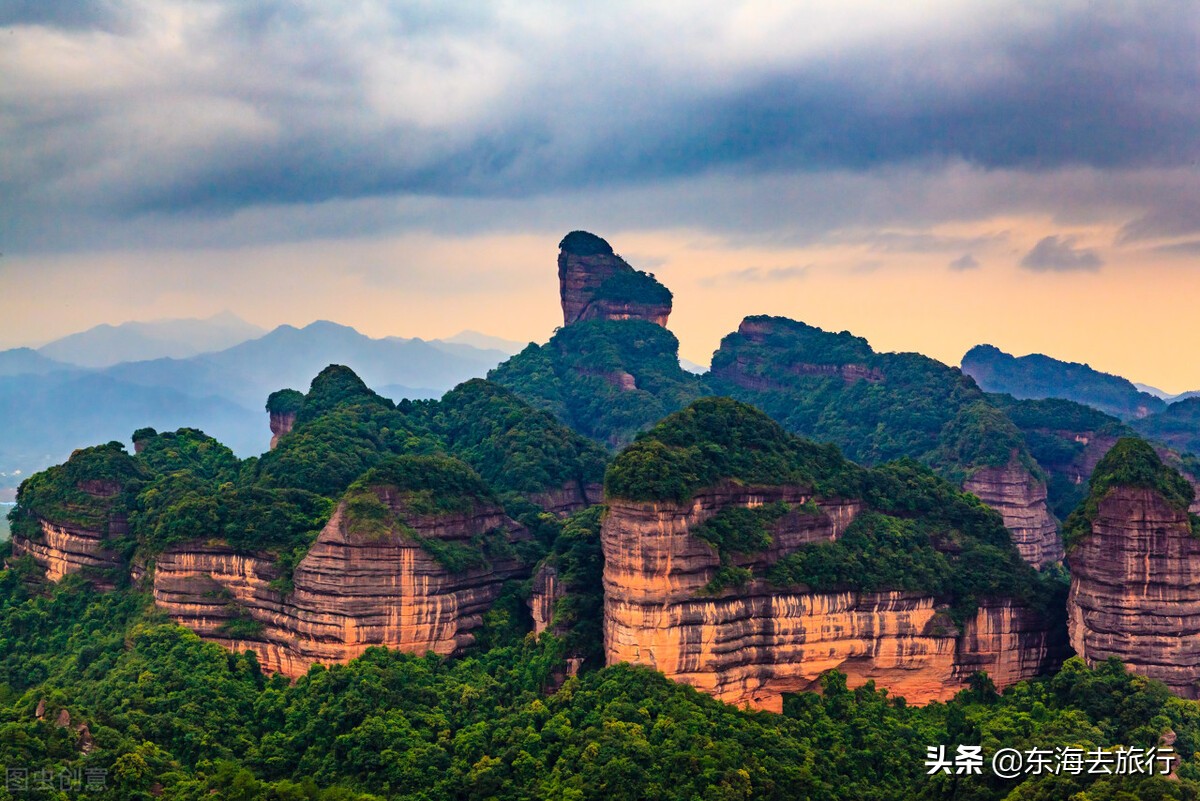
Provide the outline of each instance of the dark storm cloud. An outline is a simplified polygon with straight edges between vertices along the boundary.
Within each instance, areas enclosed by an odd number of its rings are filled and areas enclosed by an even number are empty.
[[[1103,265],[1103,261],[1094,250],[1074,247],[1074,238],[1052,235],[1043,238],[1023,257],[1020,263],[1022,267],[1033,271],[1044,272],[1079,271],[1096,271]]]
[[[925,53],[902,41],[879,53],[849,53],[837,59],[795,65],[732,90],[666,98],[663,107],[625,118],[606,91],[589,103],[587,86],[579,86],[580,98],[546,95],[531,85],[529,95],[547,104],[563,103],[561,111],[525,103],[520,113],[493,121],[445,151],[426,142],[418,131],[386,126],[366,135],[339,135],[317,119],[301,120],[294,132],[224,163],[216,158],[203,180],[183,182],[143,194],[143,206],[194,206],[301,201],[400,192],[518,197],[561,189],[676,178],[735,163],[756,170],[867,169],[922,159],[956,159],[985,168],[1048,169],[1081,164],[1102,168],[1181,164],[1200,155],[1200,97],[1193,62],[1197,15],[1183,4],[1153,4],[1155,11],[1130,6],[1128,13],[1081,13],[1026,36],[1001,37],[988,58],[1004,61],[1004,71],[960,83],[953,76],[955,62],[979,58],[959,47],[933,47]],[[627,75],[630,85],[618,86],[617,96],[643,92]],[[579,135],[581,130],[605,131],[604,138]]]
[[[170,51],[143,68],[145,75],[120,85],[16,95],[0,131],[10,145],[0,157],[0,200],[21,212],[0,230],[16,247],[49,241],[74,228],[70,215],[124,224],[132,217],[231,213],[256,207],[330,204],[366,198],[524,199],[629,189],[713,175],[766,176],[942,169],[947,163],[1028,173],[1081,167],[1107,171],[1188,165],[1200,155],[1200,96],[1194,61],[1198,17],[1186,3],[1076,4],[1064,11],[1035,9],[954,30],[955,23],[773,59],[752,57],[722,70],[688,62],[704,39],[683,23],[641,32],[636,6],[589,17],[560,11],[561,31],[534,17],[510,21],[490,6],[423,3],[363,4],[354,8],[260,0],[220,5],[216,20],[187,21],[179,31],[181,54]],[[40,13],[67,27],[125,12],[114,5],[30,2],[0,5],[30,25]],[[758,198],[747,216],[770,215],[771,198]],[[834,215],[838,204],[827,201],[817,214]],[[140,27],[167,25],[148,14]]]

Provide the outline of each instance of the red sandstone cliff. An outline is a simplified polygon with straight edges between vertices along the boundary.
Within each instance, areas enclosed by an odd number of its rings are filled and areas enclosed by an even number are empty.
[[[503,582],[529,573],[514,555],[491,556],[488,565],[451,573],[412,537],[394,528],[383,535],[361,533],[349,523],[343,502],[294,572],[294,590],[285,597],[270,585],[279,575],[270,558],[238,555],[225,545],[199,542],[178,546],[159,556],[153,572],[154,601],[180,623],[229,648],[254,650],[265,669],[297,677],[315,662],[346,662],[376,644],[410,652],[452,654],[472,643],[483,616],[499,596]],[[474,538],[498,530],[510,544],[528,536],[524,529],[495,508],[481,507],[468,514],[433,517],[406,515],[402,503],[385,495],[385,499],[417,536],[469,548]]]
[[[40,566],[45,569],[47,579],[55,583],[68,574],[82,573],[99,588],[110,589],[115,586],[114,573],[124,567],[119,555],[111,549],[111,538],[126,532],[125,518],[121,517],[110,521],[108,532],[90,531],[76,526],[62,525],[43,520],[39,521],[42,533],[37,540],[16,535],[12,537],[13,556],[18,557],[28,554]]]
[[[283,412],[271,411],[269,421],[270,428],[272,435],[269,448],[273,451],[276,447],[280,438],[290,432],[294,426],[297,414],[296,412]]]
[[[602,289],[613,278],[640,276],[646,284],[657,285],[653,278],[636,270],[612,250],[608,243],[598,237],[580,232],[575,232],[563,240],[558,259],[561,298],[565,325],[589,319],[621,320],[628,319],[648,320],[665,328],[671,309],[670,295],[660,284],[653,298],[633,296],[625,297],[605,295]],[[584,237],[586,248],[573,247],[573,237]]]
[[[964,482],[963,489],[978,496],[988,506],[1000,513],[1018,551],[1026,562],[1037,567],[1061,561],[1063,557],[1063,548],[1056,521],[1047,509],[1047,487],[1014,457],[1005,467],[979,469]]]
[[[689,532],[726,505],[754,506],[779,501],[800,505],[810,498],[803,489],[791,487],[757,488],[725,486],[699,494],[689,504],[612,502],[603,526],[606,661],[645,664],[727,702],[780,710],[783,694],[812,688],[822,673],[833,668],[845,672],[852,687],[871,680],[916,704],[950,698],[976,670],[987,670],[1000,688],[1039,673],[1057,656],[1054,640],[1034,613],[1001,601],[982,607],[960,632],[933,598],[911,593],[808,593],[782,590],[757,579],[713,596],[702,592],[721,562],[712,546]],[[736,560],[739,565],[757,567],[769,563],[804,543],[837,538],[861,510],[857,501],[823,502],[817,514],[795,509],[773,526],[771,550]]]
[[[1091,532],[1067,555],[1072,577],[1067,609],[1071,646],[1092,665],[1114,655],[1131,670],[1166,683],[1173,691],[1187,698],[1200,698],[1200,602],[1200,540],[1193,536],[1187,512],[1169,505],[1159,493],[1148,489],[1116,488],[1100,501]]]

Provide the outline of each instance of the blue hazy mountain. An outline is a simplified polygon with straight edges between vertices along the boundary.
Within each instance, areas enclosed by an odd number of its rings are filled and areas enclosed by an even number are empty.
[[[5,376],[31,374],[44,374],[58,371],[74,369],[74,365],[66,364],[47,357],[32,348],[23,347],[0,351],[0,376]]]
[[[60,362],[86,367],[101,368],[125,362],[165,358],[185,358],[204,353],[222,350],[266,333],[264,329],[251,324],[227,311],[205,319],[173,319],[143,322],[137,321],[114,325],[104,324],[51,342],[37,349],[41,355]]]
[[[978,345],[966,353],[962,360],[962,371],[973,378],[985,392],[1005,393],[1019,399],[1061,398],[1084,404],[1125,420],[1143,418],[1166,409],[1167,401],[1150,393],[1141,391],[1131,382],[1125,378],[1096,370],[1089,365],[1064,361],[1040,354],[1015,357],[991,345]]]
[[[11,364],[13,372],[0,371],[0,498],[30,473],[64,460],[74,449],[115,439],[127,442],[134,429],[147,425],[165,431],[185,426],[203,429],[245,456],[266,450],[270,437],[264,403],[271,391],[287,387],[306,390],[313,376],[332,363],[347,365],[380,393],[393,399],[437,397],[468,378],[483,376],[509,355],[500,350],[477,348],[467,344],[392,337],[372,339],[347,326],[321,321],[299,328],[288,325],[222,350],[183,358],[161,358],[121,363],[98,369],[85,369],[52,361],[43,354],[22,349],[0,352],[0,368]]]

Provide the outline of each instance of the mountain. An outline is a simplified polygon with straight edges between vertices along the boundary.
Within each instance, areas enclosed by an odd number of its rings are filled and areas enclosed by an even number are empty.
[[[1170,403],[1176,396],[1172,394],[1153,386],[1137,382],[1133,382],[1134,387],[1140,392],[1152,395]]]
[[[1133,422],[1133,427],[1144,436],[1161,441],[1178,450],[1200,455],[1200,397],[1193,395],[1174,402],[1163,410],[1157,413]]]
[[[37,352],[49,358],[80,366],[101,368],[124,362],[164,358],[185,358],[208,352],[221,350],[266,333],[263,329],[251,324],[227,311],[206,319],[173,319],[144,322],[136,321],[115,325],[104,324],[56,340],[39,348]]]
[[[0,351],[0,377],[29,374],[36,374],[41,375],[58,371],[76,369],[71,365],[51,359],[30,348],[22,348]]]
[[[464,330],[453,336],[445,338],[439,341],[446,343],[467,345],[482,350],[492,350],[499,351],[509,356],[513,355],[521,351],[529,343],[510,340],[470,330]]]
[[[65,367],[59,371],[0,376],[0,419],[7,425],[0,441],[0,473],[8,473],[9,479],[0,478],[0,489],[65,458],[77,447],[113,439],[125,441],[136,428],[147,426],[165,430],[186,426],[200,428],[230,446],[240,455],[258,454],[267,448],[270,436],[263,407],[269,393],[281,387],[305,387],[312,376],[331,363],[348,365],[389,398],[435,398],[465,380],[484,375],[505,357],[499,350],[480,350],[466,344],[393,338],[371,339],[349,327],[322,321],[300,328],[284,325],[265,335],[220,351],[182,359],[165,358],[124,363],[97,370]],[[21,350],[10,361],[48,370],[46,356]]]
[[[829,799],[1183,799],[1200,797],[1194,750],[1200,739],[1199,695],[1200,541],[1190,461],[1127,435],[1128,425],[1078,402],[986,395],[960,371],[916,354],[875,353],[864,339],[778,318],[750,317],[721,344],[710,376],[683,374],[662,307],[630,319],[613,288],[592,295],[576,263],[574,298],[586,315],[495,369],[536,404],[493,382],[473,378],[436,400],[388,400],[343,363],[325,365],[304,391],[278,388],[252,409],[271,450],[248,460],[194,427],[162,432],[139,424],[132,454],[118,441],[83,448],[22,484],[9,543],[0,544],[0,762],[11,765],[8,788],[58,775],[108,782],[88,799],[382,799]],[[283,375],[303,360],[289,348],[338,346],[386,375],[385,356],[397,353],[453,360],[463,352],[413,340],[369,340],[328,324],[280,331],[256,351],[149,363],[197,389],[254,369]],[[58,402],[113,402],[107,391],[160,392],[140,365],[119,379],[105,370],[7,377],[27,391],[39,379],[54,385],[7,416]],[[954,773],[947,757],[996,753],[999,747],[1110,756],[1104,774],[1029,767],[1012,778]],[[1092,474],[1084,500],[1066,522],[1070,579],[1042,545],[1021,538],[1049,521],[1036,453],[1072,483]],[[864,454],[874,465],[854,464],[835,444],[796,437],[781,422]],[[767,408],[711,394],[727,387]],[[573,249],[596,251],[598,238],[574,237]]]
[[[1040,354],[1015,357],[991,345],[978,345],[967,352],[962,359],[962,371],[973,378],[987,392],[1005,393],[1019,399],[1062,398],[1080,402],[1125,420],[1142,418],[1162,410],[1167,405],[1163,399],[1147,392],[1141,392],[1130,380],[1093,369],[1089,365],[1062,361]]]
[[[564,324],[545,345],[531,344],[488,374],[489,379],[508,388],[539,409],[543,409],[590,438],[615,448],[625,445],[641,431],[705,393],[703,378],[682,368],[678,355],[678,339],[665,328],[671,309],[671,293],[649,274],[638,271],[615,254],[607,241],[589,232],[573,231],[560,242],[558,270]]]

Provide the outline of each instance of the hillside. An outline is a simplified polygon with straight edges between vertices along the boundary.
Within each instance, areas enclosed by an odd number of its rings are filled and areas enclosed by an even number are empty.
[[[962,371],[974,379],[987,392],[1005,393],[1019,399],[1061,398],[1082,403],[1122,419],[1140,419],[1166,408],[1166,402],[1157,396],[1138,390],[1130,380],[1093,369],[1089,365],[1062,361],[1040,354],[1015,357],[989,345],[979,345],[967,352],[962,359]]]
[[[1163,410],[1132,423],[1133,427],[1144,436],[1163,442],[1180,451],[1200,455],[1200,397],[1186,397],[1174,402]]]

